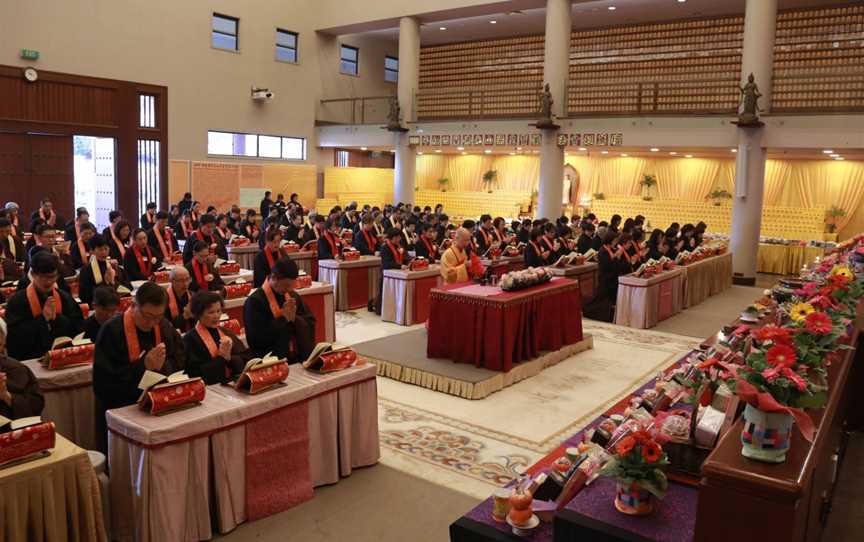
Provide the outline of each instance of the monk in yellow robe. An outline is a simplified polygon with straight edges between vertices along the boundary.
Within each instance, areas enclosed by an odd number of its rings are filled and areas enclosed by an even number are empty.
[[[440,261],[440,271],[444,281],[447,284],[466,282],[470,281],[469,268],[470,262],[466,248],[471,241],[471,234],[466,228],[459,228],[456,233],[454,240],[450,247],[443,254]]]

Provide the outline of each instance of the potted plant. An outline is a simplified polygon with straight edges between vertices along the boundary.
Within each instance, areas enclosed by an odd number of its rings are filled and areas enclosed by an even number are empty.
[[[713,205],[718,206],[722,205],[722,200],[732,198],[732,194],[724,189],[716,188],[706,195],[704,199],[708,199],[712,200]]]
[[[595,192],[592,196],[594,200],[603,200],[606,198],[605,197],[604,193],[600,192],[596,193]]]
[[[836,205],[831,207],[826,211],[826,215],[825,222],[827,226],[828,233],[835,233],[838,219],[846,215],[846,211]]]
[[[615,445],[613,456],[600,471],[600,475],[616,478],[617,484],[616,497],[614,503],[617,510],[628,515],[648,515],[654,508],[654,498],[663,499],[669,485],[664,471],[669,464],[668,457],[656,440],[646,430],[638,430],[624,437]]]
[[[447,187],[450,181],[449,178],[443,177],[442,177],[437,180],[437,183],[439,187],[442,192],[446,192],[447,191]]]
[[[652,174],[645,174],[640,182],[640,184],[643,188],[644,193],[642,199],[646,201],[649,201],[653,199],[651,192],[651,188],[657,185],[656,177]]]
[[[483,184],[487,189],[488,193],[492,193],[493,187],[497,182],[497,170],[489,170],[484,173],[482,178]]]

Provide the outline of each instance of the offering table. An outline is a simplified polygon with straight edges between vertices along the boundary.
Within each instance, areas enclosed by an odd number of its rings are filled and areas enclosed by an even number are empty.
[[[377,256],[362,256],[357,260],[350,261],[340,260],[322,260],[318,262],[320,281],[333,285],[335,290],[336,304],[336,311],[343,311],[361,308],[365,308],[369,302],[377,297],[381,275],[381,258]]]
[[[239,263],[241,268],[246,269],[254,269],[254,262],[260,248],[257,242],[254,242],[244,246],[235,247],[227,246],[226,248],[229,258]]]
[[[383,270],[382,313],[382,320],[408,326],[414,324],[424,322],[428,319],[430,290],[441,285],[440,264],[431,264],[428,269],[415,271],[407,270]]]
[[[582,341],[581,295],[579,281],[556,277],[547,283],[511,292],[504,292],[498,287],[465,283],[448,285],[431,291],[428,330],[427,355],[431,358],[444,358],[493,370],[508,372],[515,363],[537,357],[541,351],[556,351],[565,346]]]
[[[554,276],[560,276],[579,281],[583,303],[588,303],[594,299],[598,284],[598,264],[593,262],[589,262],[581,265],[573,265],[562,267],[558,267],[550,266],[546,268],[548,272]]]
[[[53,541],[74,540],[86,542],[103,542],[107,540],[102,512],[102,504],[98,480],[86,451],[77,446],[58,433],[53,451],[48,456],[4,468],[0,472],[0,539],[11,541],[27,541],[36,540]]]
[[[688,308],[697,305],[709,297],[720,293],[732,287],[732,256],[730,252],[706,258],[680,267],[684,270],[684,281],[683,308]]]
[[[287,253],[287,256],[297,264],[299,270],[304,271],[311,276],[313,281],[319,281],[319,271],[317,251],[299,251],[297,252]]]
[[[677,267],[647,278],[641,278],[630,274],[619,277],[619,283],[615,315],[615,324],[643,329],[652,327],[682,310],[684,269]]]
[[[481,258],[481,263],[487,268],[491,267],[494,275],[500,276],[509,272],[519,270],[525,269],[524,256],[522,255],[517,255],[515,256],[501,256],[495,259],[485,258]]]
[[[135,405],[108,412],[113,538],[120,540],[206,540],[213,537],[211,524],[224,534],[241,523],[281,512],[311,498],[314,486],[336,483],[354,468],[376,464],[379,454],[375,365],[367,364],[321,376],[294,365],[285,384],[256,395],[246,395],[224,385],[208,386],[205,400],[198,406],[154,418]]]

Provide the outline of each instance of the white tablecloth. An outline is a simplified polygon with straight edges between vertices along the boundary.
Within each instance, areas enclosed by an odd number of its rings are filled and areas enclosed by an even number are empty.
[[[260,248],[256,242],[242,247],[227,247],[229,259],[236,261],[240,264],[241,268],[248,269],[254,269],[254,264],[255,258],[260,250]]]
[[[428,269],[420,271],[400,270],[383,270],[382,303],[382,320],[388,322],[394,322],[401,325],[411,325],[420,322],[415,320],[415,309],[418,302],[416,298],[416,289],[417,281],[422,279],[437,278],[433,287],[440,287],[442,280],[440,273],[440,266],[436,264],[431,264]],[[418,301],[425,304],[426,309],[423,313],[428,316],[428,291],[424,289],[427,299]]]
[[[333,285],[335,289],[336,305],[336,310],[343,311],[363,307],[367,302],[376,298],[379,292],[379,283],[381,276],[381,258],[377,256],[363,256],[358,260],[353,261],[329,260],[319,260],[319,280]],[[359,277],[361,272],[364,276],[362,281]]]
[[[680,267],[662,273],[646,279],[628,275],[620,276],[615,314],[615,324],[643,329],[655,326],[658,322],[682,311],[683,297],[683,283],[684,271]]]

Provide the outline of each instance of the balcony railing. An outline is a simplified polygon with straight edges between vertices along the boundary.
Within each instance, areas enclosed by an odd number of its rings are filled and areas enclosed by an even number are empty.
[[[386,124],[389,107],[390,96],[370,96],[366,97],[360,97],[325,99],[321,99],[316,120],[322,123],[341,124]]]

